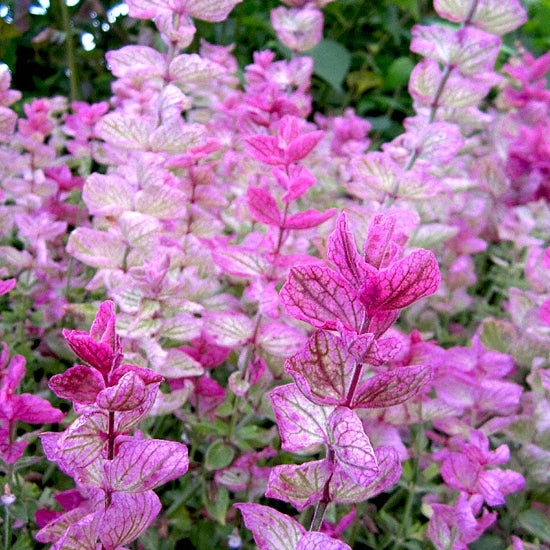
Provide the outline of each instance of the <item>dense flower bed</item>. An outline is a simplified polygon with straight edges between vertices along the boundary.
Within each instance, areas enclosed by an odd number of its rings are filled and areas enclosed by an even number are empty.
[[[110,102],[90,104],[50,96],[21,106],[6,66],[0,66],[0,264],[2,307],[0,466],[3,473],[4,548],[35,548],[43,542],[56,549],[181,548],[254,548],[273,550],[422,548],[550,548],[550,212],[549,53],[537,59],[520,49],[496,72],[503,36],[526,22],[519,0],[434,0],[441,22],[413,27],[411,50],[422,57],[408,83],[416,114],[405,120],[403,133],[377,150],[371,147],[370,124],[349,108],[334,116],[313,113],[310,89],[314,61],[306,53],[322,39],[324,1],[287,0],[272,12],[271,23],[292,58],[278,61],[273,51],[258,51],[241,76],[231,48],[203,42],[199,53],[184,53],[196,35],[194,20],[217,22],[226,19],[239,0],[126,0],[130,16],[154,21],[158,35],[149,45],[128,45],[106,55],[114,80]]]

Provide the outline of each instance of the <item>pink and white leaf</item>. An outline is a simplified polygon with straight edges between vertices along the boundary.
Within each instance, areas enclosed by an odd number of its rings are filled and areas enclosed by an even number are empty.
[[[128,372],[122,376],[116,385],[105,388],[97,395],[97,404],[100,408],[112,411],[126,411],[135,409],[142,404],[146,397],[146,391],[145,384],[139,375],[133,372]]]
[[[281,227],[282,219],[281,213],[278,204],[272,195],[264,189],[255,187],[249,187],[247,191],[247,201],[250,212],[255,220],[276,227]]]
[[[327,426],[329,437],[329,444],[335,455],[336,461],[348,475],[354,479],[358,484],[366,487],[371,484],[378,474],[379,469],[374,450],[365,432],[361,421],[355,412],[346,407],[338,407],[329,416]]]
[[[213,251],[212,255],[215,263],[225,272],[238,277],[254,277],[263,276],[268,273],[270,266],[263,256],[259,254],[257,250],[252,248],[246,248],[242,246],[221,246]]]
[[[421,55],[435,60],[444,65],[450,64],[458,68],[461,73],[471,75],[492,71],[500,49],[501,41],[499,37],[471,27],[467,27],[456,31],[444,27],[415,25],[412,30],[411,50]]]
[[[325,485],[330,479],[333,469],[333,463],[325,459],[318,461],[308,462],[300,465],[288,464],[276,466],[271,470],[265,495],[269,498],[274,498],[288,502],[299,511],[321,500],[323,496]]]
[[[262,325],[258,332],[256,341],[259,347],[268,353],[277,357],[286,358],[289,354],[298,352],[302,348],[305,341],[305,337],[303,333],[296,328],[279,322],[271,322]]]
[[[316,227],[320,225],[332,217],[337,213],[336,209],[332,208],[322,212],[312,209],[311,209],[291,215],[286,220],[283,227],[286,229],[304,229]]]
[[[284,169],[280,167],[274,168],[272,173],[277,181],[286,191],[282,198],[282,202],[289,202],[298,198],[304,194],[311,186],[315,184],[316,180],[315,176],[305,167],[301,165],[292,165]]]
[[[295,52],[304,52],[310,50],[314,47],[321,41],[324,19],[321,11],[310,7],[306,7],[302,9],[296,8],[289,8],[281,7],[271,10],[271,23],[276,32],[279,39],[283,44]]]
[[[185,210],[188,203],[188,198],[185,193],[177,189],[161,184],[159,185],[149,185],[144,189],[134,193],[135,210],[143,214],[152,216],[160,220],[170,219],[180,217]]]
[[[254,539],[260,550],[295,550],[300,540],[306,532],[305,528],[293,519],[270,507],[252,503],[238,503],[233,505],[242,512],[246,527],[253,533]]]
[[[300,391],[310,400],[320,405],[339,405],[345,402],[350,382],[354,371],[355,363],[347,352],[342,340],[334,334],[327,331],[318,330],[308,340],[306,348],[288,359],[285,364],[285,369],[293,378]]]
[[[297,545],[296,550],[317,550],[322,548],[324,550],[351,550],[351,547],[347,544],[340,540],[334,539],[327,534],[322,532],[307,532]]]
[[[103,514],[95,514],[99,525],[101,542],[105,548],[117,549],[133,541],[145,531],[157,516],[162,507],[159,499],[153,491],[149,491],[142,493],[128,493],[114,492],[111,498],[111,504]]]
[[[390,488],[398,481],[401,476],[401,462],[397,453],[392,447],[381,447],[374,450],[379,469],[379,474],[367,488],[360,485],[345,472],[341,467],[337,467],[332,477],[329,489],[331,501],[349,504],[365,501]]]
[[[334,407],[326,406],[322,407],[313,403],[302,394],[295,384],[288,384],[274,389],[269,394],[271,402],[277,421],[281,437],[283,449],[290,451],[304,450],[314,445],[323,444],[328,441],[326,423]]]
[[[118,445],[115,458],[111,461],[105,461],[104,465],[107,486],[115,491],[131,493],[141,493],[158,487],[185,474],[188,468],[188,454],[186,446],[177,442],[151,439],[153,440],[138,441],[126,440]]]
[[[130,150],[146,150],[149,145],[149,137],[154,129],[150,121],[139,117],[130,117],[120,112],[115,112],[104,115],[96,125],[95,130],[98,137],[113,145]]]
[[[404,402],[415,396],[421,388],[431,380],[432,376],[432,368],[428,365],[414,365],[406,367],[398,367],[385,373],[378,374],[367,380],[356,392],[352,404],[352,408],[383,408],[393,406]]]
[[[335,229],[328,238],[328,248],[327,257],[335,266],[344,279],[355,287],[359,287],[368,276],[377,272],[368,265],[358,251],[353,235],[349,229],[348,218],[344,211],[338,218]]]
[[[67,247],[67,252],[85,264],[97,268],[115,269],[121,267],[122,261],[124,257],[126,246],[124,242],[119,236],[85,227],[77,227],[70,235]]]
[[[243,0],[183,0],[184,9],[191,17],[210,22],[219,22],[225,19],[236,5]]]
[[[9,108],[4,106],[0,106],[0,136],[9,136],[14,132],[17,120],[17,114],[13,110]]]
[[[197,54],[180,54],[174,58],[170,64],[169,71],[170,79],[177,84],[182,85],[208,83],[223,75],[225,71],[224,67],[212,61],[203,58]]]
[[[431,251],[422,249],[413,252],[405,258],[393,264],[388,268],[378,273],[377,277],[369,278],[360,290],[360,298],[368,312],[395,310],[405,308],[421,298],[434,293],[438,288],[441,277],[438,265],[434,255]]]
[[[253,157],[262,162],[271,165],[282,165],[286,164],[285,159],[285,151],[279,146],[277,138],[273,136],[262,135],[249,136],[245,140],[245,145]]]
[[[367,196],[372,189],[386,193],[393,193],[396,188],[401,177],[402,170],[400,166],[387,155],[380,152],[369,152],[369,153],[353,159],[351,164],[353,173],[356,179],[368,189],[364,190]]]
[[[307,322],[318,328],[336,329],[338,319],[347,329],[359,331],[365,318],[365,311],[361,303],[356,298],[355,288],[336,272],[326,267],[311,265],[306,265],[292,268],[286,282],[280,291],[280,298],[288,314],[296,318]]]
[[[145,46],[129,45],[116,50],[111,50],[106,53],[106,60],[114,76],[120,78],[128,76],[132,78],[141,75],[150,79],[164,76],[166,61],[166,54],[161,53],[150,47]]]
[[[182,154],[201,145],[204,141],[205,137],[205,131],[203,126],[198,124],[184,124],[179,118],[161,125],[152,132],[149,137],[149,144],[152,151],[157,152],[165,152],[173,154]]]
[[[478,4],[472,16],[471,23],[477,27],[491,33],[500,35],[509,33],[523,24],[527,19],[527,15],[525,11],[518,0],[481,0]],[[461,22],[465,20],[468,14],[470,8],[469,4],[460,0],[434,0],[434,8],[440,16],[455,22]]]
[[[318,131],[309,132],[298,137],[290,142],[284,156],[285,161],[284,164],[289,165],[304,159],[316,146],[323,138],[325,134],[323,131],[318,130]]]
[[[118,222],[122,235],[130,247],[133,247],[153,249],[157,241],[161,226],[160,222],[152,216],[133,211],[131,212],[123,212],[118,218]]]
[[[82,365],[76,365],[63,373],[55,375],[49,380],[49,388],[59,397],[83,404],[91,404],[95,403],[98,393],[105,388],[105,382],[103,377],[98,370]]]
[[[106,444],[108,429],[108,422],[107,415],[103,412],[97,411],[92,413],[82,415],[76,419],[57,441],[56,452],[53,460],[57,461],[60,468],[65,472],[74,470],[75,467],[84,468],[99,458]]]
[[[135,193],[135,187],[123,178],[115,174],[105,175],[97,173],[92,173],[87,179],[83,189],[82,198],[91,214],[105,216],[117,216],[124,211],[133,209],[133,197]]]
[[[207,338],[211,343],[224,347],[233,347],[247,343],[253,335],[253,322],[249,317],[243,314],[235,312],[220,312],[209,314],[205,319],[204,331]]]
[[[204,369],[199,361],[196,360],[183,350],[176,348],[171,348],[166,350],[166,354],[160,365],[155,368],[156,372],[166,378],[179,378],[199,376],[204,373]]]

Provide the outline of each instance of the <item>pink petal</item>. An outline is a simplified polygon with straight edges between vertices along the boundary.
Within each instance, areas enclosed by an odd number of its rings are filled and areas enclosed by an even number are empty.
[[[8,293],[15,288],[17,282],[15,278],[11,278],[13,279],[9,279],[0,281],[0,295],[3,295]]]

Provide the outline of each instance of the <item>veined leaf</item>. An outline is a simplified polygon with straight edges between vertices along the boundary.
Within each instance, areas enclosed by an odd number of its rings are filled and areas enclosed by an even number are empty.
[[[141,75],[150,79],[163,76],[165,70],[166,60],[166,55],[159,52],[151,47],[134,45],[129,45],[116,50],[106,52],[106,59],[114,76],[121,78],[128,75],[134,77],[137,75]]]

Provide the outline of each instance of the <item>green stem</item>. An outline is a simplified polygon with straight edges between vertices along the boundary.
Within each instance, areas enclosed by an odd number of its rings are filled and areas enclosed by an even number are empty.
[[[316,505],[314,516],[309,530],[310,532],[319,531],[321,526],[324,515],[328,506],[328,502],[322,500]]]
[[[4,550],[9,550],[11,547],[11,516],[9,510],[9,506],[5,505],[4,506],[5,515],[4,520]]]
[[[79,100],[79,91],[77,69],[72,28],[68,8],[65,0],[59,0],[59,4],[62,16],[62,22],[66,37],[67,53],[67,59],[69,72],[70,94],[70,98],[71,102]]]
[[[428,125],[431,125],[435,120],[436,113],[440,106],[439,103],[444,90],[454,67],[449,63],[444,66],[442,75],[435,94],[433,100],[430,105],[430,110],[428,118]],[[462,23],[460,28],[462,29],[470,25],[476,11],[479,0],[473,0],[465,20]],[[394,187],[388,196],[385,204],[385,208],[389,208],[397,198],[397,194],[399,190],[400,181],[398,179],[395,183]],[[419,156],[418,150],[413,150],[406,165],[403,170],[406,172],[410,170],[414,165]]]

